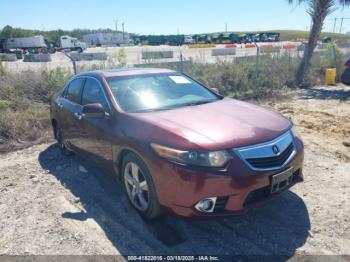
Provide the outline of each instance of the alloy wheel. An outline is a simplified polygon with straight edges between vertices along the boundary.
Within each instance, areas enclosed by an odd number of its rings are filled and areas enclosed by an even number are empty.
[[[147,181],[139,166],[135,162],[130,162],[125,166],[124,173],[124,181],[128,196],[130,200],[134,207],[141,211],[145,211],[149,205],[149,190],[148,186]]]

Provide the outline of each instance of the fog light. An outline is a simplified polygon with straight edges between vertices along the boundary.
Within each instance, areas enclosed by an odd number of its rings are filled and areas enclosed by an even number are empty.
[[[210,197],[212,198],[207,198],[202,200],[198,202],[195,206],[196,209],[201,212],[205,212],[210,213],[214,211],[214,209],[216,201],[216,197]]]

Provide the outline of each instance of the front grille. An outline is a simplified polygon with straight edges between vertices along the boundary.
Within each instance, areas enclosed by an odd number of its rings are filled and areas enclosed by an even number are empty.
[[[271,157],[253,158],[249,158],[245,160],[249,163],[249,164],[255,168],[264,169],[279,167],[283,165],[288,159],[294,151],[294,147],[293,143],[290,143],[286,149],[283,152],[276,156]]]
[[[215,204],[214,211],[215,212],[220,212],[224,211],[226,205],[228,200],[228,197],[218,197]]]
[[[233,148],[234,153],[238,155],[251,169],[260,171],[272,170],[276,170],[281,169],[288,164],[288,163],[296,153],[293,140],[292,132],[288,131],[280,136],[270,141],[262,143],[239,148]]]

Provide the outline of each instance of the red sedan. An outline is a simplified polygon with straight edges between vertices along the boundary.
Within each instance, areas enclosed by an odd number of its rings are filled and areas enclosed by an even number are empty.
[[[150,219],[157,217],[164,211],[187,217],[227,216],[241,214],[253,207],[277,195],[302,180],[303,144],[300,137],[295,131],[291,122],[280,114],[255,105],[222,96],[185,75],[181,73],[165,69],[123,69],[118,70],[87,72],[73,77],[61,92],[52,100],[51,111],[51,119],[55,136],[62,152],[68,154],[73,152],[87,157],[113,172],[120,178],[130,202],[143,217]]]

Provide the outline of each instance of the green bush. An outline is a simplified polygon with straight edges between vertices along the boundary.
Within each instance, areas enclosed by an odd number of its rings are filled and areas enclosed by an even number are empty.
[[[126,67],[127,61],[127,54],[124,48],[121,48],[118,52],[117,56],[120,66],[124,67],[125,65]]]
[[[4,100],[0,99],[0,111],[4,111],[4,110],[8,109],[11,104],[11,102],[7,100]]]

